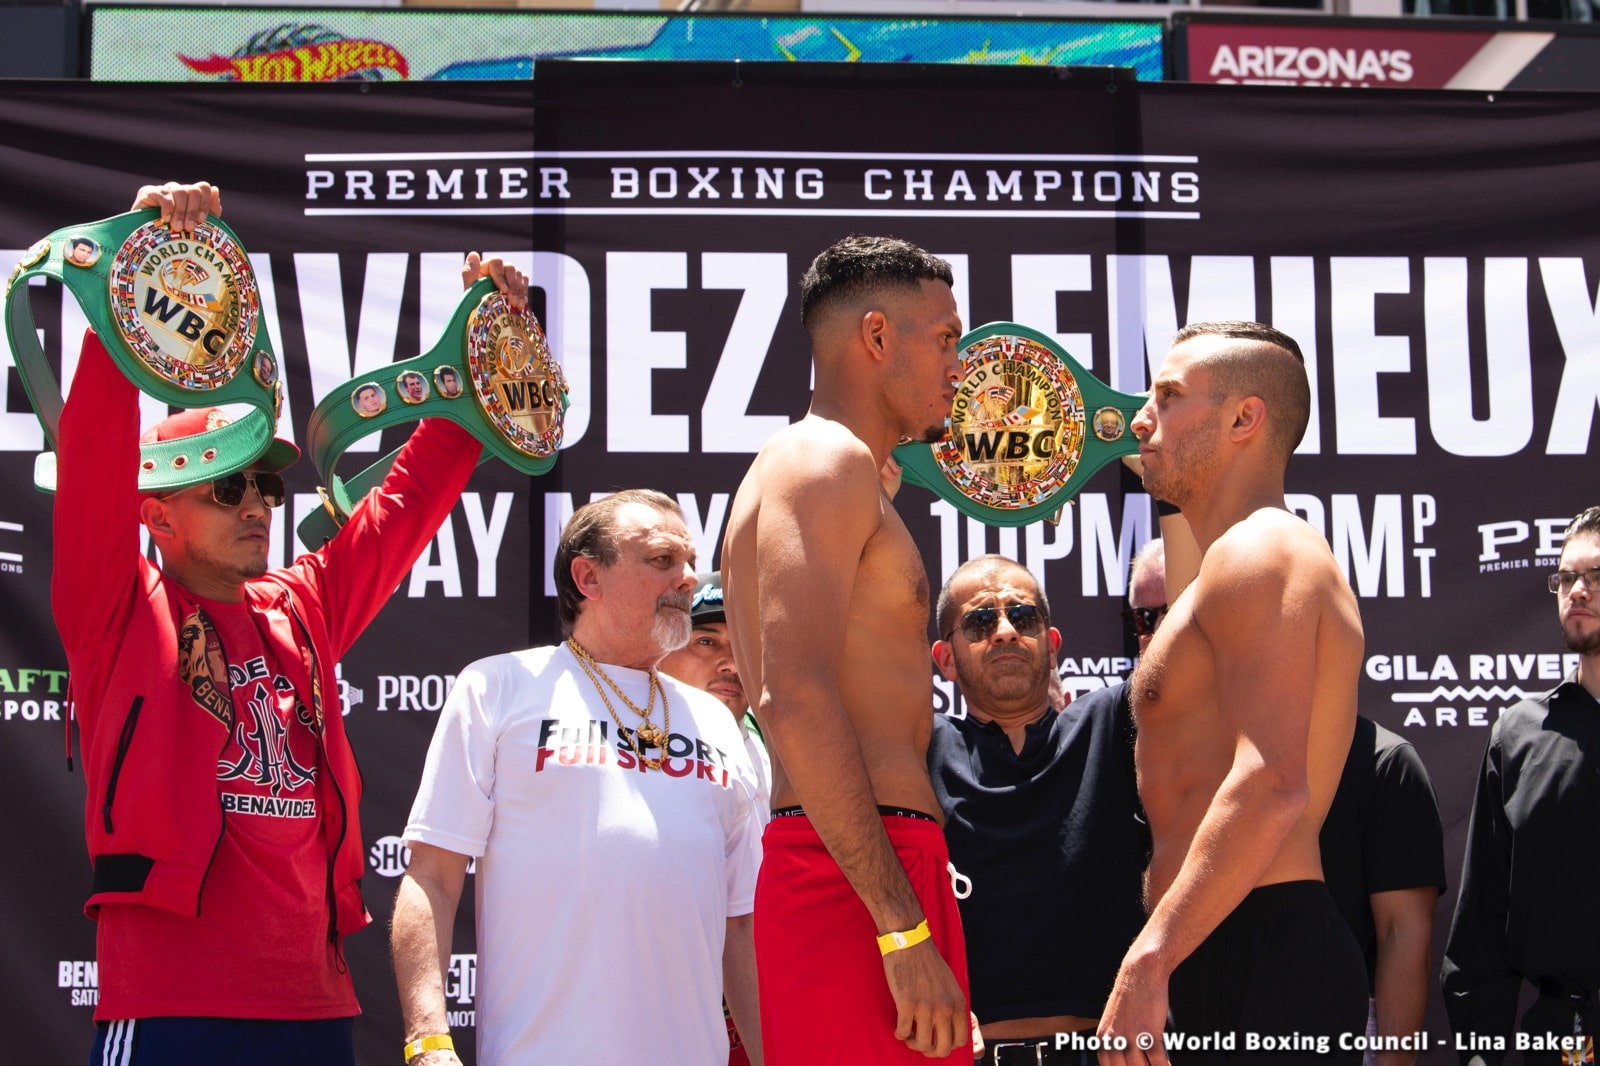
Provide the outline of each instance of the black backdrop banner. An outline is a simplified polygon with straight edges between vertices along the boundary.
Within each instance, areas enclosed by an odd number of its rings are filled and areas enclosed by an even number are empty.
[[[347,945],[365,1015],[357,1029],[361,1062],[391,1062],[402,1036],[383,932],[406,855],[398,843],[439,706],[457,669],[474,657],[557,638],[550,564],[555,533],[574,505],[623,486],[657,487],[682,501],[704,565],[713,566],[731,494],[760,442],[806,408],[810,360],[795,305],[799,277],[817,250],[848,231],[898,233],[952,260],[964,322],[1017,321],[1049,333],[1111,387],[1140,393],[1175,329],[1189,320],[1253,317],[1299,339],[1313,374],[1315,417],[1289,475],[1290,504],[1326,535],[1359,596],[1368,639],[1362,710],[1414,743],[1432,772],[1447,830],[1452,887],[1440,906],[1440,938],[1453,900],[1474,775],[1494,716],[1523,695],[1549,689],[1568,668],[1544,582],[1567,518],[1600,498],[1591,452],[1600,397],[1600,223],[1584,207],[1600,153],[1600,98],[1145,84],[1071,71],[725,64],[545,64],[530,83],[140,86],[11,82],[0,93],[0,266],[52,228],[121,211],[142,182],[205,178],[223,186],[225,215],[250,251],[288,386],[287,425],[301,438],[314,403],[340,383],[431,346],[457,298],[462,253],[505,254],[533,275],[537,310],[574,390],[565,453],[551,474],[531,481],[496,465],[481,469],[435,542],[342,666],[349,725],[366,776],[367,902],[379,924]],[[7,352],[0,351],[6,398],[0,429],[0,802],[10,866],[0,893],[9,933],[0,971],[13,1042],[44,1062],[85,1056],[96,989],[92,925],[78,912],[90,878],[81,838],[83,783],[63,765],[64,661],[49,618],[51,504],[30,485],[41,436]],[[1077,693],[1114,681],[1132,662],[1119,622],[1128,559],[1153,528],[1139,483],[1115,466],[1098,473],[1057,525],[989,530],[913,486],[898,501],[936,583],[966,557],[997,549],[1043,576],[1064,636],[1062,674]],[[57,286],[30,289],[45,348],[70,377],[83,319]],[[468,892],[448,982],[452,1019],[470,1062],[475,963]],[[301,516],[317,504],[309,466],[299,465],[273,543],[281,560]],[[1448,1037],[1435,997],[1432,1038]]]

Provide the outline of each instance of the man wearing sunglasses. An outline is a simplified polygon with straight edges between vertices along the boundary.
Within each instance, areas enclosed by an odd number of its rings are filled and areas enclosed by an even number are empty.
[[[182,411],[139,434],[139,393],[90,333],[60,421],[52,606],[70,668],[87,788],[86,833],[95,876],[85,911],[96,920],[99,993],[93,1062],[129,1064],[299,1064],[350,1066],[356,1001],[341,941],[369,921],[357,884],[365,866],[358,819],[361,784],[337,697],[336,663],[375,616],[447,515],[478,461],[480,444],[452,422],[425,420],[404,448],[382,486],[365,497],[335,539],[283,569],[268,570],[270,512],[286,499],[280,471],[298,457],[294,444],[276,439],[255,457],[195,444],[173,466],[194,471],[190,485],[154,494],[139,493],[140,442],[181,442],[227,421],[220,409]],[[219,190],[202,183],[142,188],[132,208],[157,207],[165,224],[184,235],[222,208]],[[480,262],[474,253],[463,268],[464,282],[488,274],[517,301],[526,299],[526,278],[498,261]],[[147,562],[139,546],[141,524],[160,554],[160,569]]]
[[[1135,554],[1130,567],[1128,598],[1129,606],[1123,613],[1124,621],[1130,634],[1136,642],[1140,656],[1144,655],[1167,612],[1164,539],[1158,537],[1149,541]]]
[[[1548,576],[1567,655],[1568,679],[1551,691],[1505,710],[1492,727],[1473,805],[1458,902],[1445,952],[1442,976],[1447,1011],[1456,1032],[1500,1038],[1503,1047],[1513,1046],[1523,980],[1537,988],[1538,998],[1521,1018],[1520,1030],[1542,1039],[1525,1056],[1528,1063],[1593,1062],[1593,1041],[1600,1024],[1600,852],[1594,847],[1595,811],[1600,808],[1600,506],[1580,512],[1567,528],[1556,571]],[[1505,1051],[1480,1047],[1460,1052],[1461,1063],[1499,1065]]]
[[[966,709],[964,719],[936,714],[928,759],[960,893],[972,996],[989,1066],[1092,1065],[1093,1054],[1057,1044],[1056,1033],[1093,1033],[1120,960],[1144,921],[1140,881],[1148,842],[1138,815],[1131,718],[1122,685],[1080,696],[1059,713],[1051,707],[1049,690],[1062,637],[1050,623],[1049,604],[1030,571],[1005,556],[987,555],[965,563],[950,576],[938,599],[933,660],[943,676],[957,684]]]
[[[1297,343],[1287,335],[1255,322],[1198,323],[1180,330],[1134,421],[1146,491],[1180,509],[1202,553],[1198,572],[1171,604],[1130,682],[1140,795],[1153,837],[1145,885],[1151,915],[1122,962],[1099,1028],[1103,1066],[1167,1062],[1162,1034],[1168,1022],[1184,1033],[1217,1033],[1238,1043],[1200,1050],[1194,1060],[1249,1050],[1248,1041],[1272,1038],[1274,1052],[1322,1056],[1318,1062],[1359,1061],[1360,1051],[1341,1051],[1337,1037],[1364,1031],[1368,1000],[1362,956],[1323,882],[1318,835],[1353,737],[1364,640],[1356,600],[1325,539],[1284,505],[1285,472],[1311,414],[1309,381]]]

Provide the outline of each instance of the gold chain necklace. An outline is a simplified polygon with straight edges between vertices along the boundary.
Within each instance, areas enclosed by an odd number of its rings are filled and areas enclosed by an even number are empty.
[[[649,669],[649,696],[646,707],[641,709],[628,698],[587,650],[570,637],[566,642],[569,649],[593,684],[602,701],[629,747],[646,767],[653,770],[660,770],[667,755],[670,726],[670,711],[666,692],[655,669]],[[630,737],[629,732],[614,708],[601,683],[602,679],[617,697],[643,721]],[[658,691],[661,698],[663,717],[662,727],[656,726],[650,719]],[[649,759],[638,745],[641,740],[645,748],[660,748],[662,755],[660,759]]]

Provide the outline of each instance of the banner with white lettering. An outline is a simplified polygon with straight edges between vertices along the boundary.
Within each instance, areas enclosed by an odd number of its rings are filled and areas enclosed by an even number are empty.
[[[798,279],[817,251],[848,231],[898,233],[950,259],[966,324],[1012,319],[1048,333],[1114,389],[1143,392],[1174,331],[1186,321],[1243,317],[1271,322],[1300,340],[1312,374],[1315,416],[1288,478],[1289,504],[1326,536],[1359,597],[1367,636],[1362,711],[1413,742],[1430,769],[1446,823],[1452,888],[1440,905],[1441,927],[1452,905],[1474,776],[1495,715],[1569,670],[1545,584],[1567,519],[1600,496],[1591,453],[1600,398],[1600,225],[1561,192],[1588,188],[1600,150],[1600,102],[1592,97],[1155,84],[1056,70],[722,64],[550,64],[535,83],[129,86],[12,83],[0,123],[0,261],[56,227],[120,212],[143,182],[206,177],[224,188],[225,215],[250,251],[288,388],[285,428],[302,441],[308,413],[337,384],[432,346],[459,293],[458,262],[468,249],[508,256],[533,275],[537,310],[573,389],[564,456],[550,475],[532,480],[486,465],[424,556],[341,666],[348,726],[365,774],[366,901],[378,922],[347,945],[364,1013],[357,1030],[362,1062],[390,1060],[401,1032],[384,931],[405,853],[399,842],[435,719],[456,670],[475,657],[557,639],[550,563],[557,530],[575,505],[622,486],[652,486],[681,500],[704,567],[714,566],[731,494],[760,443],[806,409],[810,366],[797,308]],[[64,773],[65,663],[50,618],[51,503],[30,485],[42,438],[7,351],[0,351],[7,405],[0,417],[0,797],[15,872],[0,889],[13,934],[0,971],[24,1043],[49,1062],[84,1055],[97,988],[92,924],[78,912],[88,889],[81,775]],[[989,550],[1017,556],[1044,579],[1063,637],[1062,676],[1075,693],[1112,683],[1132,665],[1120,619],[1129,558],[1154,527],[1140,484],[1114,465],[1098,474],[1056,524],[990,530],[912,486],[897,499],[936,587],[961,560]],[[70,376],[84,318],[56,286],[30,290],[46,353]],[[467,892],[446,989],[469,1062],[476,961]],[[287,560],[298,519],[317,504],[312,470],[300,463],[273,535],[274,559]],[[382,454],[369,440],[344,460],[347,474]]]
[[[1437,88],[1497,91],[1507,89],[1576,91],[1600,88],[1600,35],[1587,23],[1510,24],[1500,18],[1397,21],[1391,18],[1309,18],[1195,11],[1173,13],[1172,77],[1184,81],[1225,84]]]

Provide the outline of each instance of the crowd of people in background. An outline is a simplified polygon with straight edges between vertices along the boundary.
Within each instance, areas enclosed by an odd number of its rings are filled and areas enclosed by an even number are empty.
[[[580,508],[562,531],[553,566],[562,643],[492,655],[463,669],[442,711],[404,837],[411,850],[390,933],[407,1064],[456,1063],[442,986],[469,866],[475,862],[478,1062],[843,1063],[1040,1063],[1413,1062],[1430,990],[1433,913],[1446,887],[1442,827],[1428,774],[1410,744],[1357,711],[1363,635],[1355,597],[1322,538],[1283,506],[1284,474],[1310,415],[1306,372],[1294,339],[1259,323],[1198,323],[1180,331],[1132,428],[1163,531],[1132,558],[1125,617],[1139,665],[1124,682],[1066,701],[1056,672],[1061,647],[1086,637],[1027,566],[996,554],[962,563],[932,595],[919,550],[893,507],[895,445],[939,438],[959,374],[960,323],[949,264],[896,238],[848,237],[822,252],[805,275],[800,306],[816,363],[810,412],[763,447],[733,500],[719,571],[705,573],[676,502],[652,489],[627,489]],[[479,444],[455,426],[429,419],[335,539],[281,571],[266,569],[267,522],[296,449],[282,440],[234,474],[155,494],[137,488],[138,396],[91,334],[62,420],[53,607],[71,667],[85,757],[101,986],[94,1063],[351,1063],[356,1000],[341,941],[369,921],[361,900],[360,784],[339,714],[334,667],[432,536],[477,464]],[[1590,1063],[1600,1014],[1600,847],[1600,507],[1574,518],[1548,585],[1577,671],[1550,693],[1514,706],[1494,725],[1479,780],[1441,983],[1463,1061],[1497,1066],[1526,1029],[1528,1061]],[[220,192],[203,185],[147,187],[135,198],[182,233],[221,209]],[[484,276],[525,306],[527,277],[471,255],[462,281]],[[203,410],[168,417],[143,439],[182,442],[216,421]],[[933,715],[933,669],[960,691],[961,715]],[[141,523],[162,555],[159,569],[138,551]]]

